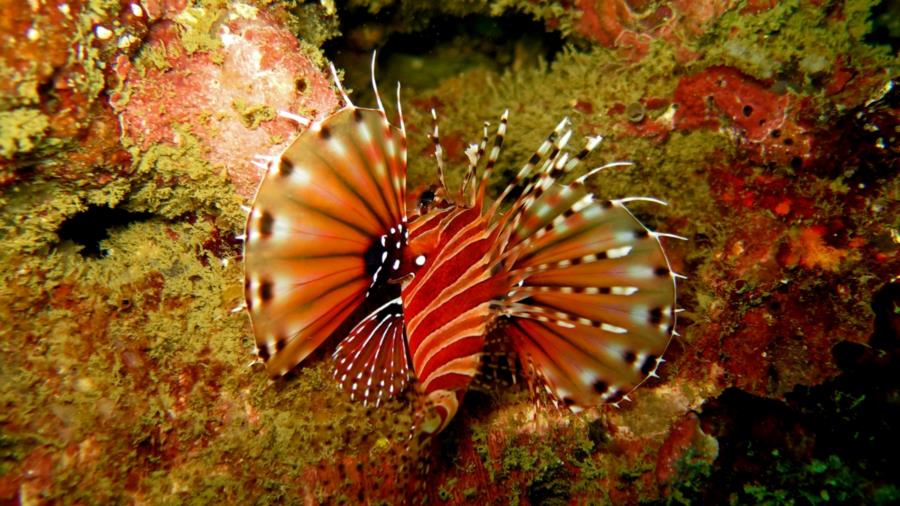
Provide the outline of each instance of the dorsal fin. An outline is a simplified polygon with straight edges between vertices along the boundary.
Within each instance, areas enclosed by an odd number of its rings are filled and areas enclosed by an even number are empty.
[[[649,231],[625,208],[625,201],[596,201],[586,188],[585,179],[605,168],[631,164],[617,161],[594,169],[567,185],[556,184],[560,178],[573,171],[600,142],[601,137],[589,137],[581,150],[572,157],[565,149],[573,130],[564,118],[541,145],[486,213],[494,217],[504,199],[516,198],[494,223],[497,238],[492,255],[493,271],[506,278],[507,291],[494,304],[504,324],[503,331],[515,351],[533,390],[550,395],[559,405],[578,410],[605,402],[617,402],[654,372],[674,331],[676,279],[659,239],[663,235]]]
[[[507,108],[501,116],[494,142],[490,153],[478,188],[475,202],[477,207],[482,208],[487,188],[492,172],[500,153],[507,127],[509,111]]]
[[[595,201],[580,182],[563,187],[553,185],[523,211],[519,225],[510,232],[511,250],[501,255],[509,277],[509,290],[501,303],[501,313],[509,318],[507,332],[522,362],[532,364],[534,371],[528,380],[545,384],[549,392],[563,404],[577,410],[604,402],[616,402],[654,372],[673,332],[675,321],[675,277],[656,234],[650,232],[618,201]]]

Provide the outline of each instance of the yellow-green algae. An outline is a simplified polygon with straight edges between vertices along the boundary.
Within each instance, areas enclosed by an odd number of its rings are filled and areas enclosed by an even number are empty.
[[[144,176],[143,184],[136,186],[131,192],[129,201],[122,205],[128,210],[151,212],[170,219],[189,213],[204,211],[224,221],[224,228],[231,229],[242,226],[242,215],[239,210],[240,199],[234,194],[222,167],[212,167],[205,160],[205,148],[185,127],[174,125],[178,145],[160,143],[143,152],[133,146],[131,151],[136,161],[135,173]]]
[[[32,151],[47,129],[49,122],[48,118],[38,110],[23,108],[5,112],[0,111],[0,130],[7,133],[0,138],[0,157],[12,158],[16,154],[23,154]]]
[[[134,65],[142,77],[146,76],[147,69],[152,68],[159,71],[165,71],[171,69],[171,64],[170,60],[178,56],[180,52],[176,46],[169,47],[162,42],[157,45],[144,45],[138,52],[134,60]]]
[[[180,30],[179,39],[189,55],[199,51],[204,52],[211,52],[221,47],[222,43],[218,35],[218,26],[225,18],[227,11],[227,1],[208,1],[203,6],[192,6],[180,12],[175,18]],[[234,5],[246,5],[240,3]]]
[[[629,64],[616,58],[612,52],[599,48],[586,53],[568,50],[552,64],[526,68],[514,73],[495,74],[480,69],[443,82],[427,94],[437,96],[449,106],[440,110],[442,134],[460,133],[469,143],[480,139],[480,125],[487,120],[496,125],[503,110],[511,107],[507,137],[493,181],[494,191],[501,189],[561,118],[569,116],[577,133],[571,142],[580,148],[585,136],[602,134],[605,140],[584,164],[586,169],[614,160],[632,160],[636,165],[631,168],[605,171],[592,179],[600,198],[610,198],[633,194],[650,195],[678,203],[677,212],[686,216],[714,212],[714,205],[704,179],[691,177],[693,169],[704,166],[718,152],[730,152],[734,149],[729,139],[715,132],[699,131],[672,134],[666,143],[659,143],[623,132],[621,118],[610,117],[605,110],[617,103],[630,103],[643,98],[671,96],[678,81],[671,78],[677,65],[672,54],[663,43],[655,43],[646,64]],[[413,185],[434,180],[434,169],[431,159],[410,157],[410,179]],[[428,124],[427,110],[404,111],[412,124]],[[411,136],[410,152],[423,152],[428,145],[424,136]],[[589,100],[593,105],[594,113],[584,113],[574,108],[575,100]],[[464,165],[457,164],[457,170],[448,175],[449,186],[458,185]],[[481,94],[471,93],[474,88],[482,88]]]
[[[233,108],[237,113],[240,120],[244,126],[251,129],[255,129],[263,122],[270,121],[276,118],[277,114],[273,107],[263,104],[248,104],[238,100],[232,103]]]
[[[275,8],[282,8],[286,14],[284,21],[289,30],[300,40],[303,51],[318,54],[318,58],[313,62],[322,67],[327,65],[320,49],[325,42],[336,37],[340,34],[339,22],[340,17],[331,12],[326,2],[297,0],[263,0],[259,2],[260,8],[268,9]]]
[[[243,220],[238,201],[220,168],[203,163],[202,147],[184,130],[178,146],[157,145],[144,152],[133,150],[135,175],[92,190],[41,179],[7,189],[2,196],[2,263],[0,309],[3,357],[0,369],[1,476],[39,449],[65,456],[54,461],[55,482],[43,499],[103,503],[139,500],[154,504],[180,502],[299,503],[310,486],[320,500],[324,490],[305,480],[303,472],[309,465],[353,451],[362,433],[375,432],[385,441],[397,443],[392,422],[382,424],[335,388],[326,361],[300,368],[295,379],[270,383],[263,372],[250,366],[252,345],[246,316],[229,312],[242,298],[240,263],[233,250],[221,259],[203,247],[215,230],[239,233]],[[718,152],[734,150],[729,138],[716,132],[676,133],[661,144],[627,135],[605,111],[611,104],[672,95],[678,76],[715,64],[731,64],[761,79],[773,72],[769,62],[796,60],[796,49],[786,43],[772,46],[769,60],[717,47],[731,26],[747,27],[742,33],[763,33],[754,26],[775,27],[784,41],[800,40],[831,60],[840,52],[872,53],[858,42],[862,17],[854,15],[844,24],[829,24],[830,30],[806,31],[806,9],[785,8],[758,15],[727,16],[713,27],[720,30],[696,48],[709,56],[701,63],[677,64],[667,43],[652,43],[650,57],[637,65],[617,59],[613,52],[597,48],[585,52],[567,51],[551,65],[500,73],[491,68],[478,68],[421,93],[420,97],[438,96],[447,106],[441,109],[442,132],[456,132],[473,141],[480,137],[480,122],[496,120],[504,108],[511,107],[510,129],[493,187],[499,188],[563,115],[570,115],[580,135],[603,133],[608,139],[588,165],[626,158],[638,162],[635,167],[599,175],[594,182],[600,196],[653,195],[675,203],[661,218],[690,218],[682,233],[704,232],[716,246],[723,237],[705,180],[692,174]],[[569,486],[570,493],[607,504],[609,492],[598,488],[599,478],[613,475],[630,481],[651,471],[645,459],[633,463],[597,449],[580,420],[572,431],[549,429],[519,445],[514,423],[504,428],[506,445],[496,461],[483,446],[482,460],[496,481],[520,471],[550,491]],[[93,204],[151,213],[151,218],[110,230],[103,258],[83,258],[73,243],[60,242],[56,234],[62,222]],[[620,414],[622,423],[650,432],[670,424],[653,418],[672,407],[643,398],[641,408]],[[432,161],[418,155],[428,146],[423,134],[411,136],[411,181],[430,182],[435,178]],[[491,421],[469,419],[474,442],[484,444]],[[478,498],[478,490],[460,489],[450,479],[443,484],[448,497]],[[580,478],[568,484],[558,470],[560,457],[579,468]],[[410,124],[428,125],[427,112],[407,107]],[[592,114],[573,110],[573,100],[588,100],[595,105]],[[708,288],[694,286],[693,297],[719,298]],[[454,164],[451,179],[458,182],[461,164]],[[508,501],[517,503],[521,489],[513,489]],[[450,8],[469,9],[464,3],[444,2]],[[872,3],[851,2],[860,13]],[[81,84],[97,87],[95,73]],[[712,250],[711,245],[692,254],[699,258]],[[645,497],[656,498],[656,490],[644,490]]]
[[[858,42],[871,30],[870,10],[880,2],[876,0],[844,1],[841,17],[830,14],[829,9],[804,6],[801,0],[778,1],[773,8],[752,16],[741,14],[739,10],[727,11],[695,45],[695,49],[702,50],[712,62],[732,66],[748,74],[761,79],[775,78],[784,69],[795,65],[805,76],[807,86],[813,78],[829,73],[837,55],[853,55],[844,65],[855,66],[867,65],[870,59],[888,61],[891,57],[889,46],[869,46]]]
[[[66,205],[56,204],[44,214],[56,213],[49,226],[23,218],[30,228],[16,232],[21,252],[37,248],[43,255],[3,257],[19,271],[4,271],[2,294],[5,348],[14,359],[4,362],[1,397],[5,406],[17,406],[3,417],[3,423],[20,428],[20,437],[5,435],[7,458],[18,458],[45,441],[60,448],[76,445],[86,456],[56,463],[54,494],[66,495],[78,488],[81,498],[95,503],[124,500],[122,487],[132,467],[144,475],[136,492],[159,501],[186,500],[207,501],[217,497],[244,503],[250,495],[230,477],[249,462],[261,472],[275,473],[272,487],[291,485],[291,495],[296,494],[299,473],[319,460],[347,450],[347,444],[371,423],[360,406],[348,404],[334,386],[324,365],[304,368],[296,381],[271,384],[260,370],[248,367],[253,355],[247,318],[228,309],[241,302],[241,266],[232,254],[223,261],[202,248],[215,228],[237,230],[244,219],[233,191],[215,169],[204,164],[196,142],[183,133],[183,147],[156,146],[139,159],[132,191],[108,203],[127,209],[153,213],[154,218],[110,231],[110,237],[103,241],[104,258],[83,258],[75,245],[53,240],[61,218],[84,208],[88,195],[68,196]],[[167,461],[160,448],[175,444],[176,462]],[[187,212],[210,217],[190,223],[176,218]],[[14,200],[9,208],[24,218],[29,209]],[[85,469],[91,470],[97,481],[84,479]],[[162,186],[157,182],[176,180],[178,185]],[[396,444],[399,438],[381,430]],[[49,373],[56,382],[42,381]],[[299,454],[298,448],[316,448]],[[249,424],[250,413],[259,420]]]

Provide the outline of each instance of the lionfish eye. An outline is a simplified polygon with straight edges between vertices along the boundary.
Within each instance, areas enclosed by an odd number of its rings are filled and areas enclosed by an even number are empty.
[[[423,191],[418,200],[417,207],[419,210],[420,214],[424,214],[430,209],[434,202],[436,195],[434,187],[432,187],[424,191]]]

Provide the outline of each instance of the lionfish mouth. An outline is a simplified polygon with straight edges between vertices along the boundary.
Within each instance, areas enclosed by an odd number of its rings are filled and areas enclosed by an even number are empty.
[[[574,156],[566,149],[573,132],[568,119],[562,119],[490,206],[485,203],[487,188],[507,130],[508,111],[503,113],[489,150],[487,122],[480,141],[465,150],[470,165],[457,192],[447,189],[436,113],[432,134],[439,183],[421,194],[407,210],[407,141],[397,84],[398,126],[389,121],[375,83],[373,54],[372,81],[378,108],[357,108],[345,93],[332,67],[335,83],[346,105],[320,122],[281,112],[305,128],[280,156],[261,159],[265,173],[249,214],[244,237],[245,295],[260,358],[273,378],[288,373],[333,335],[341,341],[333,352],[334,376],[352,399],[377,406],[411,388],[426,401],[418,423],[423,432],[436,433],[448,426],[471,382],[489,362],[515,363],[535,393],[575,412],[604,403],[617,403],[656,371],[675,329],[677,275],[671,268],[660,239],[675,236],[646,229],[625,206],[632,200],[665,203],[651,198],[595,199],[586,186],[586,179],[606,168],[631,164],[618,161],[580,172],[581,162],[602,140],[591,136]],[[559,182],[566,175],[585,172],[566,185]]]

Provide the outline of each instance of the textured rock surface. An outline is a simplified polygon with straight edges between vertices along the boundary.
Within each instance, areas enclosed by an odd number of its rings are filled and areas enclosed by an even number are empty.
[[[206,150],[206,158],[211,165],[225,168],[232,183],[240,196],[252,197],[259,182],[258,170],[251,164],[253,154],[266,154],[281,151],[298,132],[298,125],[286,119],[276,120],[278,111],[289,111],[319,120],[337,108],[338,100],[330,86],[330,78],[315,65],[312,57],[302,54],[297,39],[273,16],[248,5],[225,11],[213,7],[188,9],[156,21],[143,43],[142,51],[154,58],[135,65],[128,59],[118,59],[116,72],[126,87],[113,100],[124,129],[123,134],[144,152],[157,143],[179,144],[179,128],[194,135]]]

